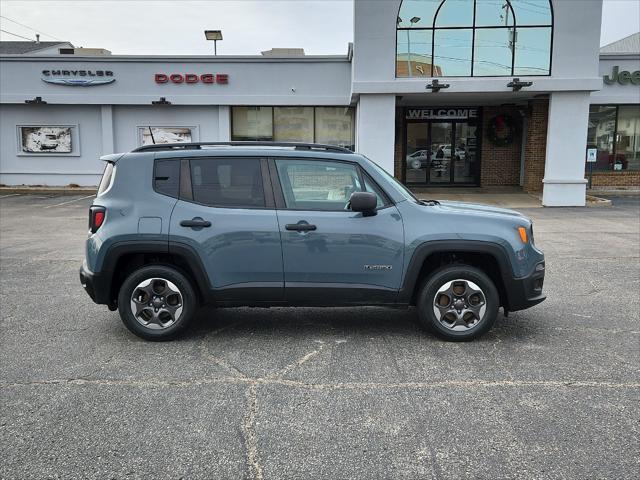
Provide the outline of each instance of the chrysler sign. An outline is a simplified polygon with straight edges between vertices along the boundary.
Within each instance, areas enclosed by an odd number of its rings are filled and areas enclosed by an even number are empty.
[[[91,86],[109,84],[115,82],[113,72],[108,70],[74,70],[52,69],[42,71],[42,80],[47,83],[59,85],[78,86]]]
[[[170,74],[160,73],[155,73],[155,82],[159,84],[173,83],[178,84],[195,84],[199,83],[208,84],[228,84],[229,82],[228,74],[220,73],[215,74],[211,73],[200,74],[190,73],[174,73]]]

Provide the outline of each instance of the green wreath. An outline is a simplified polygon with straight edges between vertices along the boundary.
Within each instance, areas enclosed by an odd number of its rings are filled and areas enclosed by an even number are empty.
[[[510,115],[504,114],[499,114],[489,120],[487,136],[492,143],[497,146],[506,146],[512,144],[515,138],[517,131],[517,125],[514,119]]]

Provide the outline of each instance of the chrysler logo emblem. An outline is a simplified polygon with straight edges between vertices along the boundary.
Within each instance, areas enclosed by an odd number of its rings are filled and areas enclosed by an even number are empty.
[[[109,84],[115,82],[115,79],[112,71],[106,70],[61,70],[54,69],[52,70],[42,70],[42,80],[47,83],[59,85],[76,86],[92,86]]]
[[[86,78],[42,78],[43,81],[47,83],[59,85],[82,86],[91,86],[109,84],[115,82],[115,78],[92,78],[94,79]]]

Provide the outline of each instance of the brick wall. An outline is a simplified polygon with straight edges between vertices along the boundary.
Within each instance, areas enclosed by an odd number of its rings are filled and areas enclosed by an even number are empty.
[[[528,125],[525,148],[525,165],[523,190],[527,192],[537,192],[542,191],[545,166],[547,129],[548,121],[548,99],[538,99],[531,102],[530,108],[528,114]]]
[[[519,185],[520,179],[520,163],[521,141],[521,134],[519,131],[512,144],[505,146],[497,146],[492,143],[488,137],[489,127],[490,120],[497,115],[504,114],[511,116],[520,126],[521,118],[517,108],[508,106],[483,107],[482,120],[481,163],[481,186],[515,186]]]
[[[633,187],[640,188],[640,171],[624,171],[620,172],[593,172],[592,187],[597,188],[610,187],[613,189],[620,187],[626,188]],[[584,178],[588,179],[588,172]]]

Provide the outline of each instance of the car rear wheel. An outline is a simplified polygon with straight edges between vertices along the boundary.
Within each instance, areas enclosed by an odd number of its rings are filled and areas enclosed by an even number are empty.
[[[497,317],[499,306],[499,295],[496,287],[490,278],[482,271],[474,267],[466,265],[450,265],[442,268],[431,274],[423,284],[418,294],[417,303],[420,323],[428,329],[444,339],[452,341],[465,341],[474,339],[484,334],[491,328]]]
[[[118,308],[122,321],[131,332],[144,339],[160,341],[173,339],[183,331],[191,321],[197,308],[197,304],[195,292],[190,282],[182,273],[171,267],[160,265],[142,267],[129,275],[120,288],[118,300]]]

